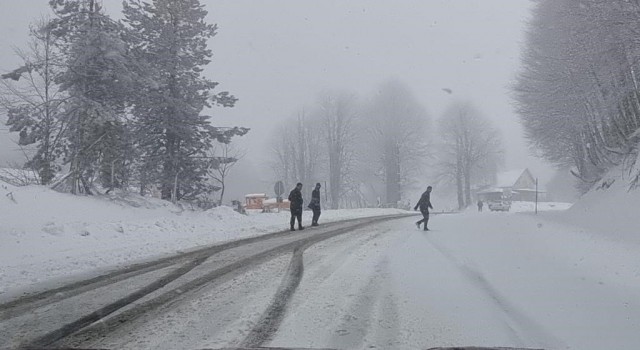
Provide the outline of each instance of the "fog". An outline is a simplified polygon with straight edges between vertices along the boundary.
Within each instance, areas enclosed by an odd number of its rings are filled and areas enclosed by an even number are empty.
[[[242,167],[261,174],[260,182],[271,180],[273,176],[266,162],[269,137],[273,134],[274,125],[293,116],[298,109],[315,101],[318,93],[326,89],[339,89],[351,91],[365,99],[384,81],[391,78],[400,80],[407,84],[435,121],[452,101],[461,99],[471,101],[502,130],[506,152],[506,170],[529,167],[543,181],[551,177],[551,168],[530,154],[514,109],[510,90],[519,66],[525,25],[530,15],[531,2],[522,0],[348,1],[259,1],[233,0],[223,1],[201,0],[209,12],[208,22],[219,25],[218,33],[209,44],[215,56],[206,71],[208,77],[220,82],[220,89],[229,91],[240,99],[235,107],[230,109],[216,108],[211,111],[215,125],[250,127],[251,132],[237,141],[247,152]],[[29,22],[47,12],[46,1],[40,0],[2,1],[0,5],[0,73],[14,69],[19,62],[12,52],[12,47],[23,47],[27,36]],[[0,165],[20,157],[6,134],[7,127],[2,125],[0,139]],[[108,12],[117,17],[120,10],[120,1],[104,0]]]

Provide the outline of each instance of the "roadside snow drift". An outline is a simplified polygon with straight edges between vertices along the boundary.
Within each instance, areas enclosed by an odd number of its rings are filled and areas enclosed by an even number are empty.
[[[566,220],[575,225],[582,226],[610,239],[622,242],[632,242],[640,244],[640,189],[631,190],[622,170],[613,170],[599,183],[566,213]]]

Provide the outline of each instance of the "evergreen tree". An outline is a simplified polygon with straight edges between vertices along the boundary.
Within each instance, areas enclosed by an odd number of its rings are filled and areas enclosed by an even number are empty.
[[[110,191],[116,188],[126,188],[130,177],[131,165],[135,156],[131,150],[133,149],[131,136],[127,125],[119,121],[106,121],[99,130],[99,134],[104,136],[98,147],[100,155],[100,172],[99,176],[101,184]]]
[[[207,12],[198,0],[153,0],[148,2],[129,0],[124,3],[124,22],[129,26],[128,39],[146,79],[137,87],[133,112],[135,118],[133,130],[141,163],[139,167],[141,190],[153,184],[159,184],[162,199],[193,199],[213,189],[206,178],[210,162],[206,154],[214,141],[228,143],[233,136],[245,134],[249,129],[239,128],[222,129],[212,126],[208,116],[201,114],[203,109],[216,105],[232,107],[237,100],[226,92],[212,93],[218,84],[202,76],[203,67],[210,63],[212,53],[207,47],[207,40],[216,34],[216,26],[205,23]]]
[[[67,145],[67,160],[70,164],[70,184],[72,193],[82,192],[91,193],[91,183],[101,160],[110,164],[117,155],[102,156],[101,152],[110,149],[100,145],[107,140],[115,140],[118,136],[110,133],[118,133],[117,128],[106,127],[107,123],[118,125],[123,117],[131,86],[133,70],[129,59],[127,46],[122,37],[122,26],[109,18],[103,11],[100,0],[51,0],[50,5],[58,18],[52,21],[52,30],[61,40],[61,49],[65,55],[65,68],[57,78],[62,90],[69,94],[67,113],[68,127],[66,135]]]

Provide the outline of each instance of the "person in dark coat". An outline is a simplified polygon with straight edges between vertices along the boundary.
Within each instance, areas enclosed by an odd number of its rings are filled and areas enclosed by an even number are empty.
[[[483,204],[484,204],[482,200],[478,200],[477,204],[478,208],[478,211],[481,212],[482,212],[483,208]]]
[[[321,184],[317,183],[313,191],[312,192],[311,200],[308,206],[308,208],[312,210],[313,211],[312,226],[318,226],[318,220],[321,214],[320,193]]]
[[[288,199],[290,202],[290,210],[291,214],[290,225],[290,230],[295,231],[294,225],[297,218],[298,223],[298,229],[303,231],[304,227],[302,225],[303,200],[301,191],[302,187],[302,183],[298,183],[294,189],[290,193]]]
[[[427,190],[422,194],[420,199],[414,208],[414,210],[418,210],[418,207],[423,215],[423,219],[417,222],[416,221],[416,225],[419,229],[422,223],[424,223],[424,231],[428,231],[429,209],[433,209],[432,205],[430,201],[430,194],[432,190],[432,186],[428,186]]]

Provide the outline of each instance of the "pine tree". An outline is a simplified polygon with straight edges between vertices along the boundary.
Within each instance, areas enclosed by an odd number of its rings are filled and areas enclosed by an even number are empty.
[[[99,130],[99,135],[105,135],[97,148],[101,156],[99,161],[100,165],[100,171],[99,176],[101,184],[110,191],[116,188],[126,188],[130,177],[131,168],[134,158],[133,148],[131,134],[128,129],[128,125],[118,121],[106,121]]]
[[[58,18],[52,22],[53,31],[62,41],[61,48],[66,57],[65,70],[58,75],[57,80],[61,85],[61,89],[69,94],[68,107],[66,111],[68,120],[67,141],[67,160],[70,164],[70,174],[69,181],[72,193],[82,192],[91,193],[91,182],[96,175],[100,160],[109,163],[113,161],[111,156],[101,157],[101,150],[108,149],[100,145],[106,140],[115,138],[116,128],[105,127],[107,123],[115,125],[121,121],[129,95],[133,74],[126,44],[122,38],[122,26],[110,19],[103,11],[100,0],[51,0],[50,5]]]
[[[132,46],[140,67],[144,70],[145,81],[137,89],[133,111],[135,118],[133,131],[139,152],[141,189],[158,183],[162,199],[193,199],[204,193],[212,190],[210,182],[206,181],[210,162],[206,154],[214,141],[226,143],[235,135],[244,135],[248,130],[243,128],[221,129],[211,125],[209,116],[201,114],[203,109],[216,105],[232,107],[237,100],[226,92],[212,93],[218,84],[202,76],[203,67],[210,63],[212,53],[207,47],[207,41],[216,34],[216,26],[205,23],[207,12],[198,0],[155,0],[147,2],[131,0],[124,3],[124,21],[129,26],[128,39]]]

